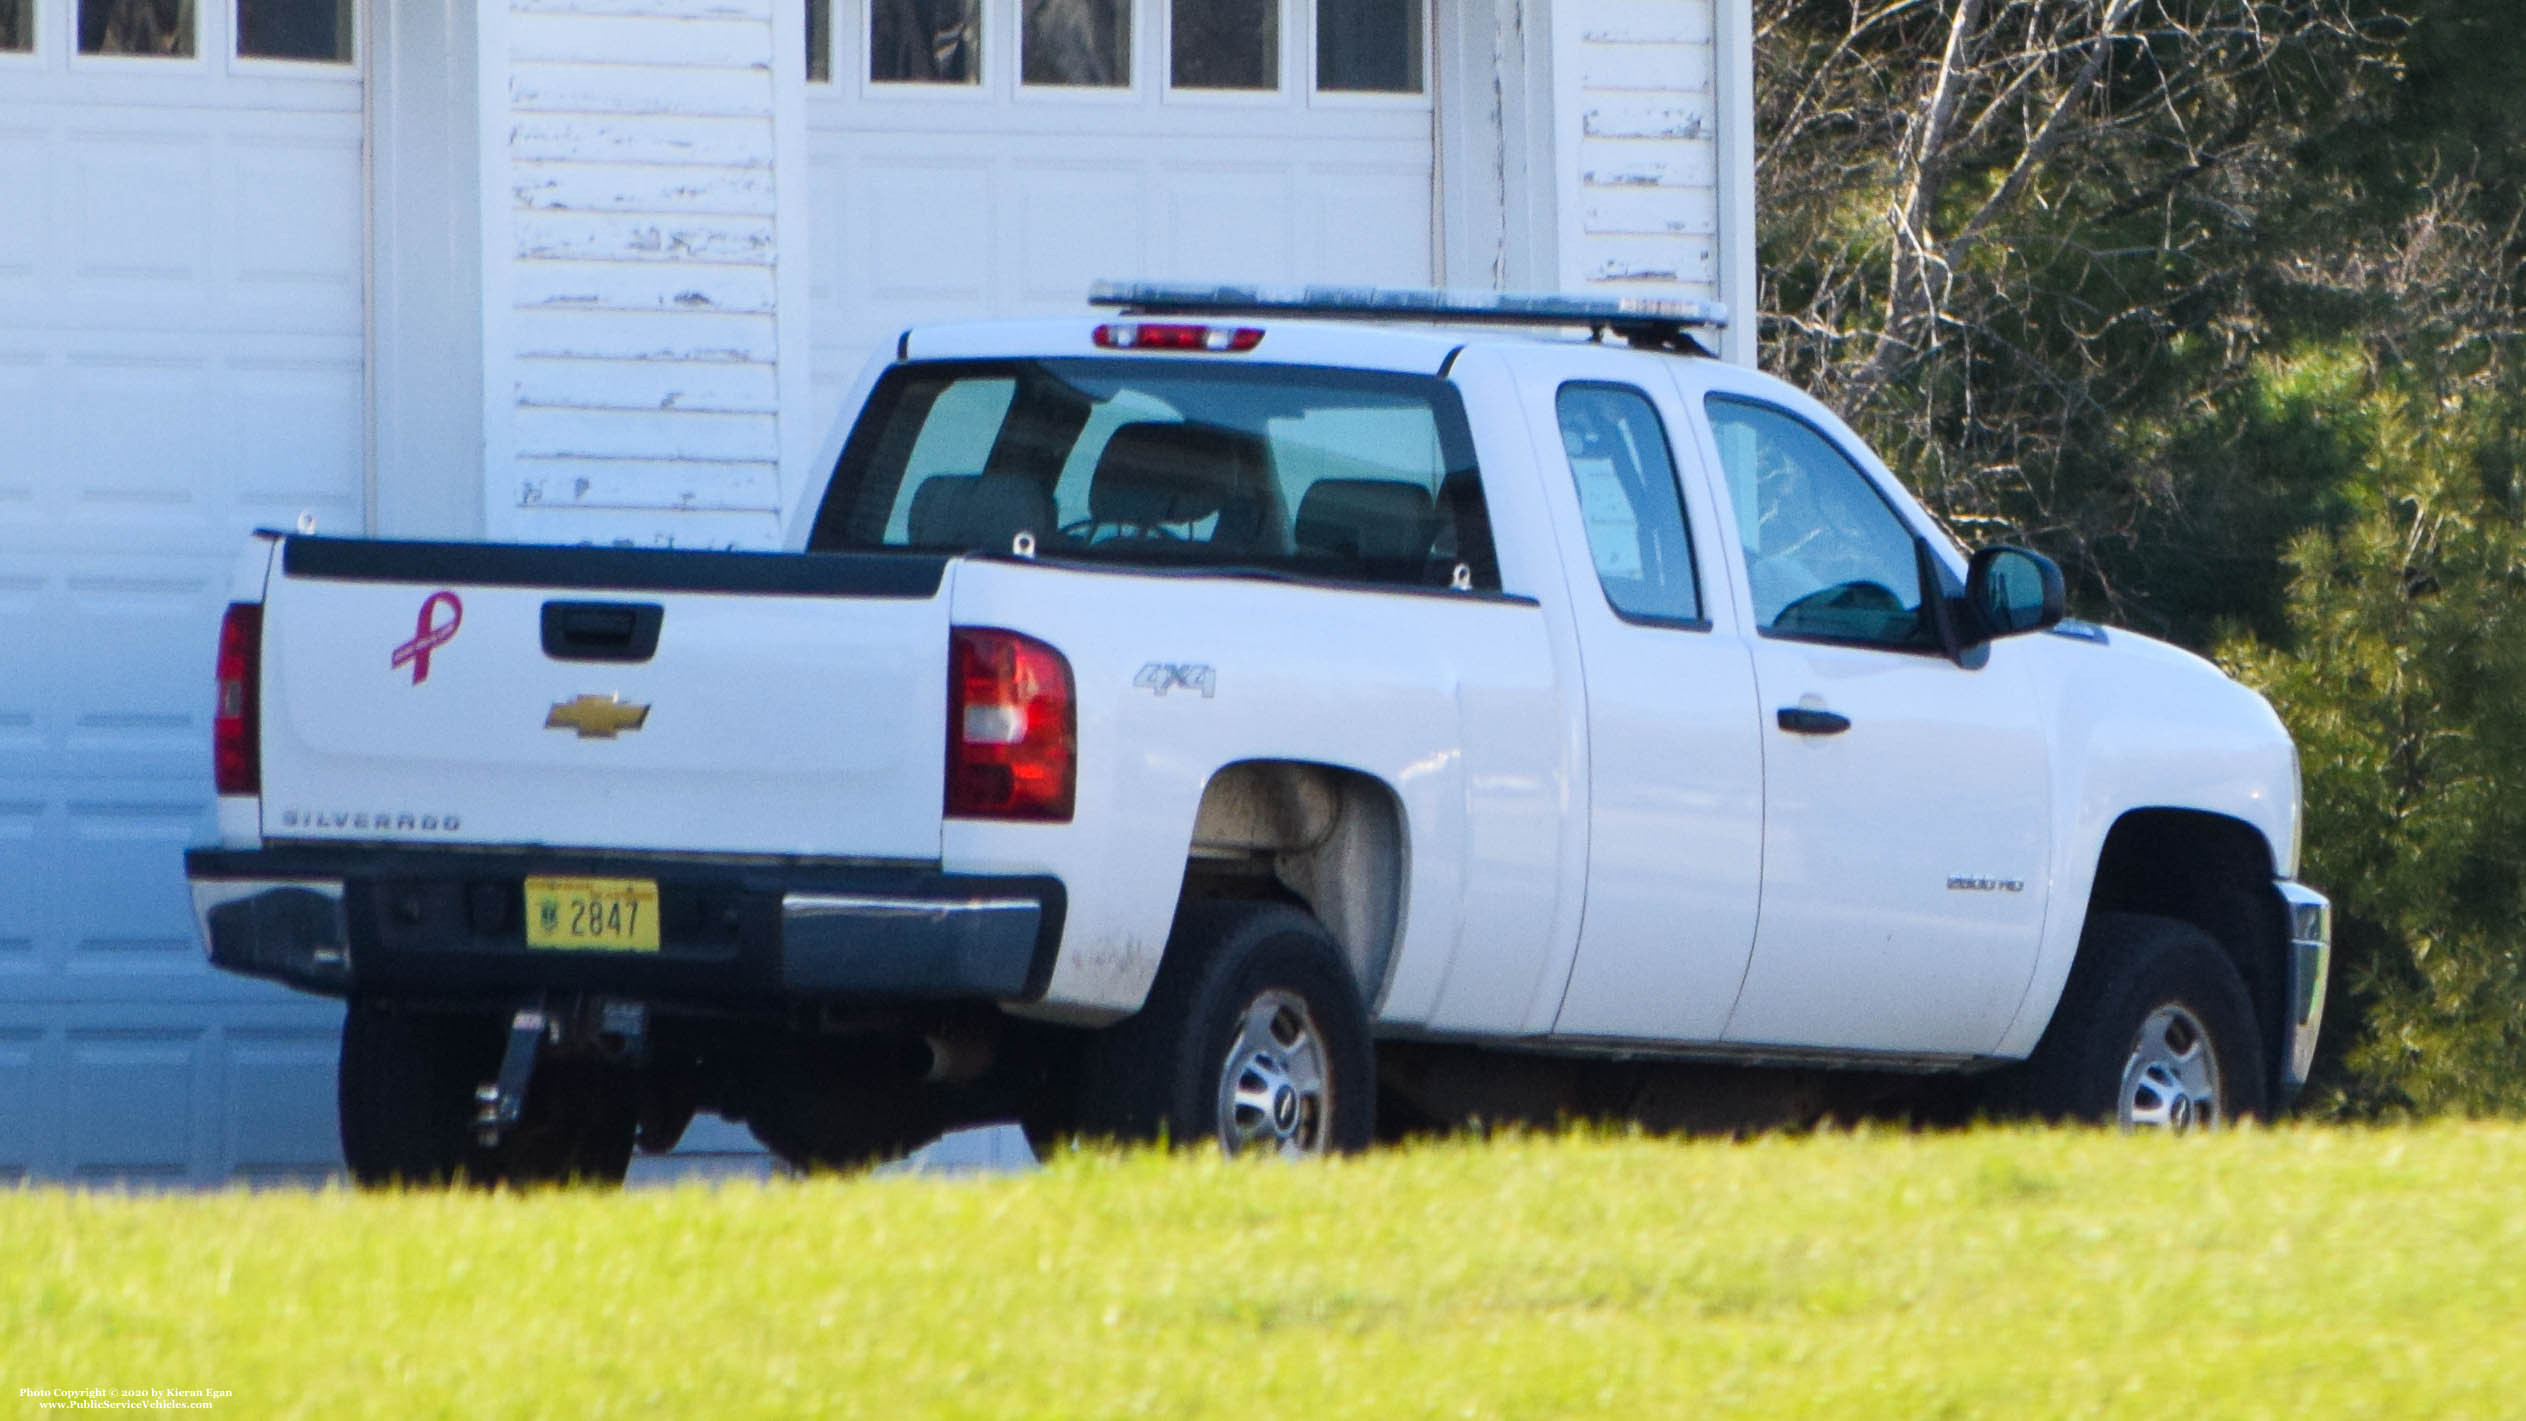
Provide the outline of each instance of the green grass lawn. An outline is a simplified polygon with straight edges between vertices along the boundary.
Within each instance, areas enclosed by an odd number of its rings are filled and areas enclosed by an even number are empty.
[[[1439,1143],[1319,1167],[1233,1166],[1196,1156],[1077,1154],[1035,1175],[959,1180],[911,1177],[511,1196],[274,1192],[132,1198],[37,1189],[0,1197],[0,1402],[40,1414],[19,1388],[213,1387],[234,1393],[210,1414],[241,1417],[1346,1416],[2148,1417],[2526,1416],[2526,1128],[2453,1126],[2375,1132],[2304,1128],[2178,1141],[2028,1130],[1776,1138],[1741,1144],[1604,1137]]]

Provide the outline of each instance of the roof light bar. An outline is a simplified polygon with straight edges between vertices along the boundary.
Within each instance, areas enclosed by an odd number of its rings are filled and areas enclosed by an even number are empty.
[[[1727,307],[1715,301],[1541,293],[1346,286],[1250,286],[1098,281],[1090,288],[1091,305],[1124,307],[1136,314],[1187,314],[1363,317],[1432,322],[1533,325],[1582,325],[1609,328],[1629,336],[1726,326]]]

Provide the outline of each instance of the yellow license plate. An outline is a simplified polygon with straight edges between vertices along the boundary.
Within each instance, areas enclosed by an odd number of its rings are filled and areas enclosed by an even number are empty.
[[[524,885],[527,946],[534,948],[653,952],[660,950],[658,887],[652,879],[528,877]]]

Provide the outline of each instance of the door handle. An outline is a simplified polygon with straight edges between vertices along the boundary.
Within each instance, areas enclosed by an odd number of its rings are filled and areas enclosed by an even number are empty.
[[[1829,711],[1800,707],[1786,707],[1778,710],[1776,719],[1780,729],[1787,732],[1805,735],[1830,735],[1839,734],[1849,729],[1851,722],[1848,717]]]

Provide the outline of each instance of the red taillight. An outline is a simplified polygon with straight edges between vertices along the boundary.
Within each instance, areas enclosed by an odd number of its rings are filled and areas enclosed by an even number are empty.
[[[1072,817],[1075,785],[1076,712],[1072,677],[1066,658],[1047,644],[1013,632],[983,628],[956,628],[952,630],[945,813],[950,816],[1066,822]]]
[[[1251,351],[1258,346],[1265,333],[1260,328],[1216,326],[1201,324],[1146,322],[1104,323],[1095,328],[1094,341],[1099,347],[1109,349],[1136,349],[1230,353]]]
[[[216,693],[213,743],[216,790],[221,795],[259,795],[259,669],[262,605],[239,603],[229,605],[222,623],[216,663]]]

